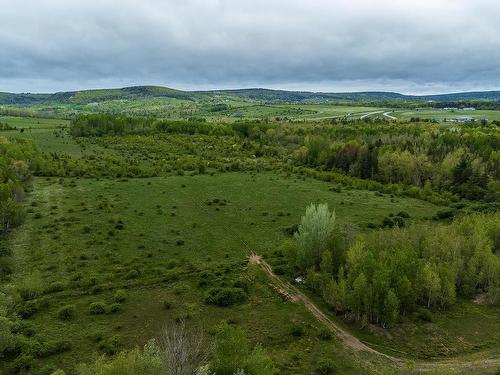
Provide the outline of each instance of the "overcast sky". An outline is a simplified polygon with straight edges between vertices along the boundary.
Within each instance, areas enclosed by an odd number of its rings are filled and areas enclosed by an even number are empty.
[[[500,89],[500,0],[135,0],[0,0],[0,91],[21,92],[45,92],[151,84],[187,89],[262,87],[322,91],[391,90],[407,93],[427,93],[485,89]]]

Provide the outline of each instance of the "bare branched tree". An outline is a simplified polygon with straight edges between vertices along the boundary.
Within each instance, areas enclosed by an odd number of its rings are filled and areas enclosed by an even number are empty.
[[[169,375],[191,375],[195,374],[197,369],[207,362],[209,350],[208,343],[202,331],[198,329],[188,328],[184,320],[179,322],[168,325],[164,328],[159,340],[161,346],[164,354],[164,359],[169,370]]]

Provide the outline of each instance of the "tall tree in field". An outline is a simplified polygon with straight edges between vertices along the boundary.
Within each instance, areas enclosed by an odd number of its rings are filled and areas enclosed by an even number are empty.
[[[297,256],[297,263],[298,267],[304,270],[311,266],[315,266],[319,264],[323,253],[327,250],[328,245],[335,223],[335,212],[330,212],[327,204],[311,204],[306,209],[305,216],[302,217],[298,232],[295,235],[298,249]]]
[[[399,306],[400,302],[392,288],[390,289],[387,294],[385,298],[384,303],[383,316],[384,326],[394,324],[397,320],[399,312]]]
[[[429,264],[425,264],[419,271],[417,275],[418,284],[420,287],[421,293],[421,297],[426,303],[427,307],[430,307],[435,301],[439,292],[441,287],[441,283],[438,274],[433,270]]]

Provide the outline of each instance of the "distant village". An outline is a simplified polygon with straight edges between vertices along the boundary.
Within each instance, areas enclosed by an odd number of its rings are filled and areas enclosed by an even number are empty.
[[[477,120],[477,118],[470,116],[464,115],[466,116],[460,116],[452,118],[444,118],[445,123],[446,122],[456,122],[458,123],[473,122]],[[472,107],[459,108],[457,107],[445,107],[443,108],[434,108],[435,110],[448,111],[463,111],[465,112],[476,111],[476,108]],[[429,110],[429,108],[417,108],[416,111],[423,110]]]

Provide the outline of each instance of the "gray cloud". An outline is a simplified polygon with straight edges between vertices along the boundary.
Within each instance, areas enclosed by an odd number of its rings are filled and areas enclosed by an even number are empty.
[[[85,0],[0,0],[0,91],[47,91],[140,84],[160,84],[183,88],[209,88],[258,86],[331,91],[370,89],[391,89],[407,92],[424,92],[500,88],[500,3],[496,0],[262,0]]]

